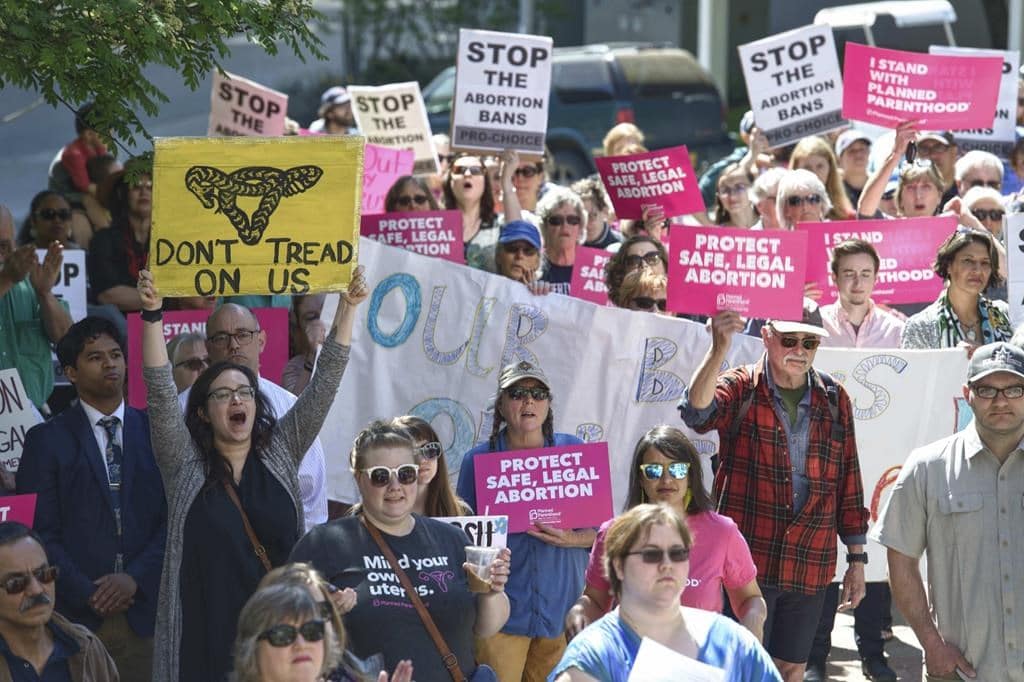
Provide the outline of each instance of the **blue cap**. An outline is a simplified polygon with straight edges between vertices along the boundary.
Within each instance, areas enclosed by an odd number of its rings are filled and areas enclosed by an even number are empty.
[[[538,249],[542,249],[540,233],[537,227],[527,221],[521,220],[516,220],[505,224],[501,229],[498,242],[502,244],[506,244],[516,241],[524,241],[528,242]]]

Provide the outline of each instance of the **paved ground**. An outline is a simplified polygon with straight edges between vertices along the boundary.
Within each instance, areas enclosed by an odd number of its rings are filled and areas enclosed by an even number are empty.
[[[838,614],[833,632],[832,647],[828,670],[829,680],[858,681],[865,679],[860,668],[860,662],[855,645],[852,614]],[[894,611],[894,637],[886,646],[890,666],[896,671],[901,682],[920,682],[922,678],[922,651],[911,629],[898,613]]]

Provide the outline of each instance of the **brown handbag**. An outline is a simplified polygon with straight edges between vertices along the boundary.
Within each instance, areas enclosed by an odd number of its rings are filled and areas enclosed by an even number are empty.
[[[272,569],[265,547],[259,540],[252,527],[237,495],[232,485],[224,480],[223,485],[229,497],[238,510],[241,516],[245,531],[253,547],[255,553],[260,560],[265,570],[269,573]]]
[[[407,575],[399,565],[398,561],[393,552],[387,544],[379,531],[364,515],[362,520],[369,533],[385,556],[424,624],[454,682],[465,682],[465,678],[459,666],[457,658],[448,646]]]

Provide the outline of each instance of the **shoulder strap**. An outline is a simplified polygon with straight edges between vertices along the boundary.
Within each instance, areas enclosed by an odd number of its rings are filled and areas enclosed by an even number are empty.
[[[255,553],[266,571],[270,572],[272,568],[265,548],[256,535],[243,508],[235,490],[229,482],[223,480],[223,485],[230,499],[240,513],[245,531],[253,547]]]
[[[748,366],[752,375],[751,388],[744,398],[737,412],[728,429],[728,434],[730,441],[735,439],[739,431],[741,424],[751,407],[758,384],[760,375],[761,363]]]
[[[379,530],[363,515],[362,520],[369,533],[387,559],[424,624],[454,682],[464,682],[465,678],[459,666],[455,654],[451,651],[408,577],[399,565],[397,558],[382,536]]]
[[[840,419],[838,391],[838,387],[831,375],[825,372],[814,370],[820,378],[824,386],[831,418],[831,439],[839,441],[843,440],[844,434]]]

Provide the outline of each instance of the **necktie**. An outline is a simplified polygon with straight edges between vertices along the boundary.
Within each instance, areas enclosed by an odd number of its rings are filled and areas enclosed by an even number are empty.
[[[122,524],[120,499],[121,479],[121,469],[123,461],[123,451],[116,439],[117,428],[120,422],[119,417],[109,416],[99,419],[98,424],[104,428],[107,436],[105,451],[105,458],[107,467],[109,487],[115,518],[119,550],[122,545]],[[114,572],[123,572],[123,555],[120,551],[116,554]]]

